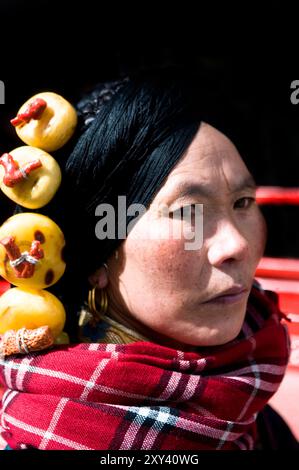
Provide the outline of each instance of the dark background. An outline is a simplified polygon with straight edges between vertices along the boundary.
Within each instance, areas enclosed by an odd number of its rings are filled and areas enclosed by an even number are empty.
[[[299,186],[299,107],[290,103],[291,82],[299,78],[299,52],[293,39],[286,40],[287,31],[297,31],[297,15],[292,4],[276,1],[263,3],[263,11],[257,2],[210,3],[208,9],[203,1],[179,3],[176,8],[173,3],[140,2],[136,6],[133,2],[111,3],[86,0],[80,3],[44,0],[34,1],[2,0],[0,4],[0,78],[5,84],[5,105],[0,105],[0,154],[21,144],[9,122],[23,102],[39,91],[48,90],[58,92],[74,103],[83,92],[99,81],[116,78],[143,67],[162,64],[180,64],[200,72],[204,76],[223,104],[223,114],[234,120],[234,140],[255,177],[259,185]],[[263,207],[269,229],[269,239],[265,254],[271,256],[299,257],[298,225],[299,207]],[[0,195],[0,222],[10,215],[11,206],[8,200]],[[226,103],[233,106],[226,109]]]

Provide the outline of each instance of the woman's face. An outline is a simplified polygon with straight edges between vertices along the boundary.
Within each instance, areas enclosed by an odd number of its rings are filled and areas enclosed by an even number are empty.
[[[210,346],[223,344],[235,338],[241,330],[246,310],[246,306],[255,271],[264,249],[266,231],[264,221],[255,201],[255,186],[250,174],[236,149],[229,139],[210,125],[203,123],[184,156],[171,172],[147,211],[138,221],[118,251],[118,259],[109,259],[109,287],[115,309],[127,318],[129,323],[150,338],[171,338],[176,345]],[[190,234],[195,231],[195,204],[203,204],[203,239],[201,248],[186,249],[186,237],[172,236],[179,231]],[[188,205],[193,217],[181,218],[179,209]]]

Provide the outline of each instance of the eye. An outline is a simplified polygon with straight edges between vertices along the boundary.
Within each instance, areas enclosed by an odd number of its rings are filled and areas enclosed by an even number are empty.
[[[254,203],[256,199],[253,197],[243,197],[239,199],[234,203],[234,208],[237,209],[248,209]]]
[[[169,212],[169,217],[172,219],[182,219],[183,215],[183,207],[177,209],[176,210],[172,211]]]
[[[189,204],[191,205],[186,205],[179,208],[173,211],[170,211],[169,213],[169,217],[172,219],[178,219],[182,220],[185,218],[188,220],[190,220],[190,218],[194,212],[195,208],[195,204]]]

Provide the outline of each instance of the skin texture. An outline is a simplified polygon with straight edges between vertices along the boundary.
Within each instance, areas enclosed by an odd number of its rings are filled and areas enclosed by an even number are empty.
[[[194,139],[184,155],[168,176],[147,211],[138,221],[118,250],[118,256],[112,256],[108,261],[108,272],[102,267],[90,279],[91,284],[100,288],[107,286],[109,298],[109,315],[126,326],[134,329],[151,340],[169,346],[188,350],[198,346],[212,346],[224,344],[234,339],[240,332],[244,319],[249,293],[256,268],[264,250],[266,231],[264,220],[255,201],[255,188],[249,172],[231,141],[212,126],[202,123]],[[194,220],[181,220],[176,211],[179,207],[203,203],[203,243],[201,248],[194,250],[185,250],[186,238],[176,239],[169,232],[169,226],[177,229],[183,225],[186,232],[194,230]],[[187,182],[194,183],[202,188],[206,194],[191,193],[179,196],[180,185]],[[214,299],[232,286],[245,290],[239,297]],[[175,213],[165,214],[162,209],[166,206]]]

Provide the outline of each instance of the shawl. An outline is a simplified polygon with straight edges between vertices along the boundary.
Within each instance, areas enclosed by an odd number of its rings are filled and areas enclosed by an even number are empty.
[[[58,346],[50,351],[31,354],[24,357],[16,356],[0,360],[0,381],[6,388],[2,399],[1,422],[1,436],[12,449],[75,450],[193,450],[243,450],[254,449],[256,437],[256,417],[277,389],[283,377],[289,356],[289,343],[286,325],[282,322],[283,314],[279,311],[274,296],[253,286],[242,330],[236,339],[222,346],[199,348],[194,352],[184,352],[150,342],[139,341],[131,344],[110,344],[86,343]]]

